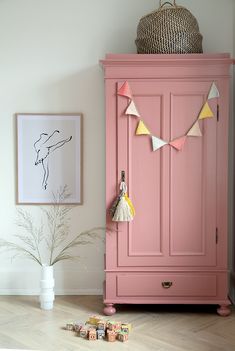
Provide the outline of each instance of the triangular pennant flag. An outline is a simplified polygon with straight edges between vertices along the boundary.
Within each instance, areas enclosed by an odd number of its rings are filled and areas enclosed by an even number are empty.
[[[216,82],[213,82],[210,89],[208,96],[208,101],[209,99],[218,98],[220,96],[219,91],[215,83]]]
[[[140,115],[137,109],[133,100],[132,100],[128,107],[127,108],[125,112],[126,115],[132,115],[138,117],[140,117]]]
[[[176,150],[181,151],[186,141],[186,138],[188,137],[184,136],[179,138],[178,138],[170,142],[169,145],[170,145],[176,149]]]
[[[136,130],[136,135],[149,135],[151,134],[147,127],[145,125],[143,121],[141,119],[140,122],[139,121],[138,126]]]
[[[203,107],[200,113],[198,118],[199,120],[211,117],[214,117],[214,115],[208,103],[209,102],[206,102]]]
[[[128,81],[125,81],[123,85],[122,85],[118,91],[118,95],[124,96],[129,98],[132,99],[132,94]]]
[[[153,151],[155,151],[159,149],[165,145],[169,144],[163,140],[158,138],[154,136],[152,136],[152,143]]]
[[[201,137],[202,135],[198,120],[197,120],[188,132],[187,135],[188,136]]]

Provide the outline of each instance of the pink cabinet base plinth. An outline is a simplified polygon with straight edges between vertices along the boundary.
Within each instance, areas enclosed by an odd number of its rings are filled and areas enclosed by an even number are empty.
[[[116,309],[114,308],[113,304],[106,304],[106,306],[104,308],[103,313],[108,316],[111,316],[116,313]]]
[[[221,316],[225,317],[230,315],[231,311],[228,305],[222,305],[217,309],[217,313]]]

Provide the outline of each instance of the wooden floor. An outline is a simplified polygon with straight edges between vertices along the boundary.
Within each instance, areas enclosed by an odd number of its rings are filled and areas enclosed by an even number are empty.
[[[147,350],[170,351],[235,351],[235,308],[232,309],[232,314],[228,317],[221,317],[217,315],[215,306],[191,306],[129,305],[117,306],[117,313],[114,319],[133,323],[133,330],[128,341],[124,343],[118,342],[112,343],[104,341],[88,341],[76,336],[73,332],[63,330],[66,322],[78,320],[86,321],[89,315],[102,313],[102,296],[56,296],[55,305],[53,311],[43,311],[39,308],[38,297],[7,296],[0,296],[0,348],[19,349],[28,349],[44,351],[55,351],[94,350],[98,351],[113,350],[147,351]]]

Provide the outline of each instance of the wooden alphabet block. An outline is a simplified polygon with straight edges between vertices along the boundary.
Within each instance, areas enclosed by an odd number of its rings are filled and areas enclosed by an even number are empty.
[[[92,315],[92,317],[91,315],[86,323],[87,324],[96,325],[96,327],[98,323],[101,319],[101,317],[94,315]]]
[[[96,340],[97,338],[96,329],[89,329],[88,332],[88,339],[91,340]]]
[[[79,332],[82,327],[84,327],[84,323],[80,321],[76,321],[74,324],[74,330],[75,332]]]
[[[97,324],[97,328],[100,330],[105,330],[106,328],[106,321],[102,320],[99,320]]]
[[[73,331],[74,329],[74,323],[72,322],[70,322],[66,324],[66,330],[68,330]]]
[[[96,332],[97,334],[97,339],[100,340],[104,339],[105,337],[105,330],[99,329],[98,328]]]
[[[82,327],[80,330],[80,337],[85,338],[87,337],[87,333],[88,333],[87,329],[86,329]]]
[[[128,340],[128,333],[123,332],[119,332],[117,336],[117,337],[119,341],[124,342]]]
[[[132,328],[131,324],[129,323],[122,323],[121,326],[121,331],[130,333],[130,332]]]
[[[111,330],[107,330],[107,339],[109,342],[113,342],[116,341],[116,332]]]

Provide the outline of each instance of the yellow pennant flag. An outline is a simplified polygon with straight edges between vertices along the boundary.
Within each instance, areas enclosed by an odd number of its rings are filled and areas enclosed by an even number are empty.
[[[136,135],[149,135],[151,134],[147,127],[145,125],[143,121],[141,119],[137,127],[136,131]]]
[[[206,102],[203,107],[199,115],[198,119],[200,120],[211,117],[214,117],[214,115],[208,103],[209,102]]]

